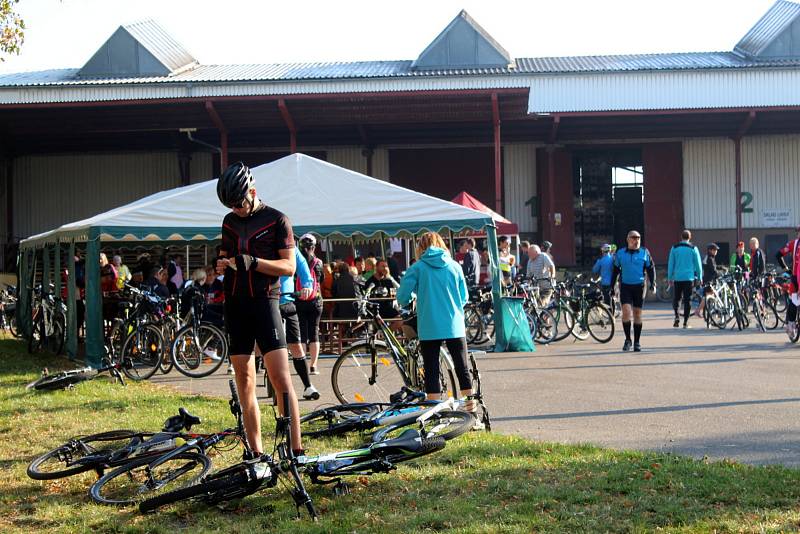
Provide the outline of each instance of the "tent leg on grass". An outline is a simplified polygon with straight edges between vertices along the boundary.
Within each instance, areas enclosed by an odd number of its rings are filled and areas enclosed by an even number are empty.
[[[90,367],[99,368],[105,351],[104,347],[103,336],[102,295],[101,291],[99,258],[100,250],[100,242],[97,236],[91,236],[87,242],[85,264],[86,332],[86,362]]]
[[[71,240],[69,245],[67,263],[68,274],[67,287],[67,300],[66,351],[69,358],[73,360],[77,359],[78,349],[77,301],[76,288],[76,278],[75,245],[74,240]]]

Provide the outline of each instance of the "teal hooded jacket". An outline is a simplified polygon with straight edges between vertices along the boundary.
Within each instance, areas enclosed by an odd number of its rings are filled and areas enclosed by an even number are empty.
[[[686,241],[682,241],[671,248],[668,260],[668,272],[667,279],[673,281],[687,281],[702,280],[702,264],[698,248]]]
[[[397,293],[397,301],[402,306],[409,304],[415,295],[417,299],[417,331],[420,340],[431,340],[460,338],[465,337],[465,329],[463,307],[468,301],[468,290],[461,266],[452,259],[446,250],[436,247],[429,247],[420,259],[408,268],[400,283]]]

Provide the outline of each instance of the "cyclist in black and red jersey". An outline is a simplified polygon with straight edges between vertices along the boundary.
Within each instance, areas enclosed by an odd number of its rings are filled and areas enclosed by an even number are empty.
[[[292,442],[298,454],[302,453],[297,398],[291,383],[286,342],[279,307],[280,288],[279,276],[293,276],[295,270],[294,241],[291,224],[287,216],[263,203],[257,196],[254,180],[249,168],[240,161],[226,169],[218,181],[217,192],[220,201],[233,211],[225,216],[222,226],[222,242],[216,266],[217,273],[224,274],[225,303],[224,307],[225,323],[230,339],[230,354],[243,411],[247,439],[253,451],[260,455],[263,451],[260,427],[260,412],[255,391],[256,377],[255,360],[252,354],[254,347],[262,354],[269,377],[278,399],[283,399],[283,393],[288,393],[292,419],[291,424]],[[284,413],[285,407],[278,405]]]

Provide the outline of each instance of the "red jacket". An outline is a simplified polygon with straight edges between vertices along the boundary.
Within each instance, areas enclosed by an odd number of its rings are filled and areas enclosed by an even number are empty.
[[[790,272],[799,278],[800,278],[800,240],[796,239],[787,243],[780,251],[781,257],[791,253],[792,255],[792,260],[790,266]]]

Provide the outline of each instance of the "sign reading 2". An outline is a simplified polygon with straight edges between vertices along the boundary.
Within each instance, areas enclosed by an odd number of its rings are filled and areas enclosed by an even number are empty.
[[[751,207],[753,199],[752,193],[742,191],[740,200],[742,209],[742,213],[753,213],[753,208]]]

